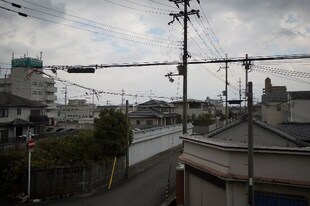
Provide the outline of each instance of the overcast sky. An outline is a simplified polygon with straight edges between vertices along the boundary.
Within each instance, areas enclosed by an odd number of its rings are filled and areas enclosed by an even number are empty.
[[[27,19],[15,13],[0,9],[0,63],[2,68],[9,68],[13,51],[16,59],[25,55],[38,58],[42,50],[44,65],[79,65],[166,61],[180,60],[182,53],[183,25],[176,20],[168,26],[172,18],[168,13],[178,13],[179,9],[174,4],[167,0],[104,0],[100,1],[90,0],[86,1],[78,0],[71,1],[57,0],[6,0],[22,5],[21,9],[16,8],[5,2],[0,0],[0,6],[28,14]],[[189,10],[196,9],[200,10],[200,19],[193,15],[188,24],[188,49],[191,56],[190,60],[212,58],[223,58],[227,52],[228,57],[260,56],[310,53],[310,0],[262,0],[258,1],[242,0],[201,0],[200,6],[197,1],[191,0]],[[141,102],[149,99],[150,94],[156,99],[161,96],[168,97],[182,97],[182,77],[175,76],[172,84],[165,75],[169,72],[177,73],[176,66],[154,66],[152,67],[115,68],[96,70],[96,74],[70,74],[64,71],[57,71],[58,78],[90,88],[105,92],[121,93],[123,88],[125,94],[137,95],[140,97],[124,96],[131,103],[136,101]],[[217,98],[225,88],[225,71],[219,69],[223,64],[206,65],[190,65],[188,69],[188,98],[204,100],[208,97]],[[286,75],[281,78],[268,71],[264,73],[253,70],[249,75],[249,79],[254,85],[254,95],[259,101],[264,85],[264,78],[270,77],[273,85],[285,85],[289,91],[304,90],[310,90],[309,80],[297,77],[304,82],[298,82],[295,76]],[[245,74],[242,64],[230,64],[229,69],[229,99],[238,99],[238,81],[241,77],[242,90],[244,90]],[[263,65],[268,66],[267,70],[275,68],[304,72],[309,72],[310,60],[289,61],[285,60],[273,62],[254,62],[255,65]],[[101,94],[99,99],[94,103],[107,104],[119,104],[122,100],[120,95]],[[74,86],[68,86],[68,98],[84,98],[87,90]],[[64,102],[63,83],[57,81],[58,91],[58,102]],[[1,78],[6,73],[6,69],[1,69]],[[52,74],[49,70],[45,72]]]

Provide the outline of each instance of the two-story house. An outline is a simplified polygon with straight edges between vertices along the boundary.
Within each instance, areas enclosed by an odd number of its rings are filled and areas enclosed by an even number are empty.
[[[137,110],[129,113],[129,117],[131,125],[135,128],[143,128],[161,126],[176,124],[177,122],[177,115],[174,111],[175,107],[173,104],[163,101],[157,100],[150,100],[148,101],[138,105]]]
[[[196,116],[197,118],[200,114],[211,113],[212,113],[210,106],[211,105],[203,101],[199,100],[192,99],[188,99],[187,102],[187,112],[188,120],[193,120]],[[183,115],[183,101],[173,101],[175,102],[171,102],[175,105],[175,113],[180,114],[178,115]]]
[[[13,142],[17,141],[19,137],[26,134],[30,130],[32,134],[38,134],[42,133],[43,129],[43,125],[48,123],[48,118],[46,115],[46,105],[41,104],[41,103],[24,98],[11,94],[12,93],[1,92],[0,95],[0,143],[6,143]]]
[[[268,77],[265,81],[265,89],[263,89],[262,102],[262,121],[272,125],[276,126],[283,123],[310,123],[310,113],[309,109],[310,103],[310,91],[286,91],[286,87],[282,86],[271,86],[271,81]]]

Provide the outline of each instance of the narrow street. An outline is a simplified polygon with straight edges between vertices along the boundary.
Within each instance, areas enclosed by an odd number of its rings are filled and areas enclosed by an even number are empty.
[[[123,181],[118,184],[112,185],[111,191],[103,191],[103,189],[93,195],[86,197],[81,197],[56,200],[52,200],[40,203],[40,205],[56,206],[67,206],[71,205],[88,206],[99,206],[103,205],[108,206],[126,206],[130,205],[139,206],[157,206],[165,201],[166,188],[169,170],[169,164],[171,159],[172,165],[170,187],[170,192],[175,190],[175,169],[178,163],[177,158],[180,154],[180,147],[172,150],[172,157],[170,151],[164,152],[136,165],[130,169],[130,175],[129,179]]]

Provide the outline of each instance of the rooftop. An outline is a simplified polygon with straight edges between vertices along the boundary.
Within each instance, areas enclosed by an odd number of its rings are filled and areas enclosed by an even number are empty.
[[[45,107],[47,106],[38,102],[34,101],[24,98],[14,95],[10,93],[4,92],[0,92],[0,107],[35,107],[40,108]]]
[[[198,135],[184,136],[183,139],[192,140],[197,142],[208,143],[217,145],[221,146],[234,147],[247,148],[248,144],[248,140],[247,131],[248,123],[246,120],[242,120],[227,125],[211,132],[206,136]],[[253,123],[254,143],[254,147],[273,148],[273,147],[290,148],[306,147],[310,146],[310,144],[306,143],[295,137],[283,131],[262,122],[255,120]]]

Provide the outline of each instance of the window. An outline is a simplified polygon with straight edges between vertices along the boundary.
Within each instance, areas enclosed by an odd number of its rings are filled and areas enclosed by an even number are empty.
[[[37,86],[37,82],[35,80],[34,82],[33,80],[32,85]]]
[[[21,108],[18,108],[17,111],[17,115],[21,115]]]
[[[8,117],[8,108],[0,108],[0,117]]]
[[[140,125],[140,120],[137,120],[136,123],[136,125]]]
[[[43,95],[43,92],[41,91],[38,92],[39,95]]]
[[[0,143],[7,143],[8,141],[8,130],[0,130]]]
[[[33,92],[32,90],[32,95],[37,95],[37,91],[35,89]]]
[[[280,206],[284,205],[289,206],[297,206],[295,205],[302,206],[306,206],[308,205],[308,201],[306,197],[289,195],[283,194],[266,193],[262,192],[258,192],[254,193],[254,201],[255,205],[267,206],[269,205]]]
[[[146,125],[153,125],[153,120],[146,120]]]
[[[279,104],[277,107],[277,111],[281,111],[281,106]]]

